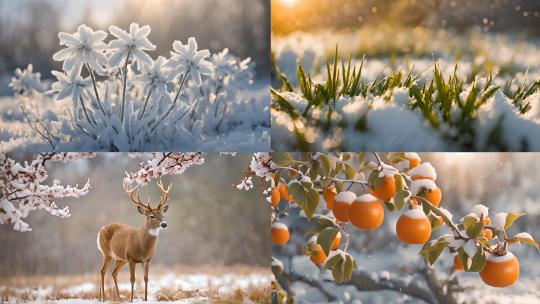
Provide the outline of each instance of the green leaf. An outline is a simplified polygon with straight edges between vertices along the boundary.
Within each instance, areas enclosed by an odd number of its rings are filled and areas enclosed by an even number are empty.
[[[442,224],[438,219],[436,214],[430,213],[429,215],[428,213],[428,218],[430,221],[432,229],[433,230],[439,229],[442,225]]]
[[[294,200],[294,201],[299,207],[303,209],[305,204],[306,198],[306,191],[302,185],[298,182],[291,182],[288,186],[288,192],[290,196],[291,194]]]
[[[477,272],[482,271],[486,263],[486,257],[485,253],[481,250],[478,250],[474,257],[472,259],[471,267],[467,269],[467,267],[464,263],[467,272]]]
[[[274,184],[277,186],[278,185],[280,181],[281,175],[279,171],[276,171],[274,174]]]
[[[325,227],[332,227],[339,228],[339,225],[334,222],[333,220],[326,216],[325,216],[320,215],[315,218],[319,224],[320,225],[325,225]]]
[[[540,250],[539,244],[527,233],[527,234],[522,233],[517,235],[513,238],[515,239],[521,243],[525,243],[532,246],[538,250]]]
[[[322,248],[326,256],[328,256],[335,238],[339,231],[338,229],[329,227],[325,229],[318,235],[317,242]]]
[[[358,164],[362,164],[365,158],[366,154],[365,152],[360,152],[359,154],[358,152],[357,161],[358,159]]]
[[[292,161],[293,160],[291,155],[289,153],[285,152],[273,152],[272,155],[272,161],[278,165],[278,166],[285,167],[290,165]]]
[[[320,154],[319,158],[322,168],[328,173],[330,173],[332,169],[332,162],[328,156],[324,154]]]
[[[342,255],[340,254],[336,254],[331,258],[327,260],[325,265],[324,268],[329,269],[333,269],[333,267],[335,267],[339,261],[343,260]]]
[[[466,229],[466,233],[469,237],[476,238],[483,230],[484,225],[483,222],[478,220],[476,223],[473,223],[469,225]]]
[[[314,189],[310,189],[306,196],[305,197],[306,201],[303,209],[306,214],[306,217],[310,220],[317,209],[319,205],[319,201],[320,197],[318,191]]]
[[[347,281],[348,281],[351,279],[353,271],[355,267],[355,263],[354,260],[351,255],[347,254],[346,257],[345,262],[343,279]]]
[[[395,180],[396,190],[399,191],[404,189],[405,184],[404,180],[402,176],[398,174],[394,176]]]
[[[308,175],[309,177],[312,181],[316,179],[320,172],[320,165],[318,163],[314,163],[311,168]]]
[[[427,264],[432,265],[433,265],[447,245],[448,244],[444,236],[436,240],[425,244],[420,252],[424,257],[425,260]]]
[[[475,216],[471,215],[467,215],[469,216],[465,216],[462,222],[464,226],[465,229],[467,229],[474,224],[478,223],[479,222],[479,218]]]
[[[348,163],[344,162],[342,162],[343,170],[345,173],[347,179],[352,180],[354,179],[356,173],[354,167]]]
[[[431,251],[430,251],[427,256],[427,260],[431,266],[432,265],[433,265],[446,247],[446,244],[444,243],[436,243],[433,247]]]
[[[334,279],[337,283],[341,283],[343,280],[344,270],[343,268],[345,261],[344,259],[340,259],[334,266],[332,269],[332,274],[334,278]]]
[[[410,197],[411,193],[407,190],[403,190],[403,189],[397,192],[394,198],[394,204],[397,210],[401,210],[405,204],[406,200]]]
[[[383,179],[379,177],[379,171],[375,170],[373,170],[368,177],[368,182],[370,186],[374,189],[375,189],[379,188],[382,184],[383,183]]]
[[[520,217],[524,215],[524,213],[508,213],[506,218],[505,225],[505,230],[507,230],[513,223],[516,220]]]

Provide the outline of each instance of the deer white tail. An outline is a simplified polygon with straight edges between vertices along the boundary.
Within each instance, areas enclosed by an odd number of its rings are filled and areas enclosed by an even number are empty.
[[[97,248],[103,253],[104,253],[102,247],[101,249],[100,241],[101,229],[98,233],[97,238]]]

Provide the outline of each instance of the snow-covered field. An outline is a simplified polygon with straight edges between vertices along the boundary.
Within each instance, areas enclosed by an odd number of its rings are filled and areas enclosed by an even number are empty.
[[[270,98],[268,94],[268,80],[258,80],[250,88],[238,93],[239,99],[244,101],[238,103],[238,108],[230,114],[231,129],[228,133],[195,135],[183,138],[178,137],[174,146],[169,146],[167,150],[192,151],[198,150],[211,152],[226,151],[250,152],[261,151],[266,151],[270,149],[270,131],[269,112]],[[0,98],[0,151],[6,152],[11,151],[39,152],[52,150],[50,144],[37,135],[25,120],[17,102],[14,97],[5,96]],[[58,148],[62,151],[74,151],[85,150],[84,138],[72,138],[72,140]],[[67,104],[59,102],[49,102],[40,106],[56,113],[67,111]],[[154,151],[155,146],[149,145],[143,150]]]
[[[270,303],[270,290],[271,274],[265,268],[235,267],[221,267],[202,267],[199,271],[196,266],[185,269],[168,269],[160,268],[150,272],[148,295],[149,299],[146,303],[205,303],[212,301],[255,303]],[[43,302],[50,303],[93,303],[97,300],[99,289],[99,276],[88,274],[75,276],[52,276],[18,277],[2,279],[0,286],[0,297],[3,303]],[[113,282],[109,272],[106,277],[107,300],[112,301],[129,302],[130,286],[128,274],[121,271],[119,278],[120,299],[113,298],[114,292]],[[136,275],[135,296],[134,302],[143,302],[144,292],[144,283],[138,271]]]
[[[278,77],[273,78],[273,87],[277,90],[281,100],[273,95],[272,124],[273,150],[290,151],[296,149],[310,150],[383,151],[411,150],[418,151],[447,151],[540,150],[540,42],[533,40],[519,40],[512,35],[483,33],[474,30],[467,34],[457,34],[449,31],[421,29],[396,31],[375,28],[349,32],[295,33],[286,36],[273,36],[272,45],[277,69],[292,85],[292,93]],[[337,97],[306,96],[297,78],[297,68],[300,64],[313,82],[310,89],[312,95],[316,95],[319,86],[328,88],[326,62],[330,62],[330,74],[333,73],[333,55],[337,44],[339,49],[338,84]],[[352,57],[350,70],[362,68],[359,87],[354,94],[340,93],[343,82],[341,59],[347,71],[348,57]],[[437,80],[436,72],[442,76]]]

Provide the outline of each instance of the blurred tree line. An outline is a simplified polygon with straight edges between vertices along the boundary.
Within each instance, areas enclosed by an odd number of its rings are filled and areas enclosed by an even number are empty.
[[[128,28],[130,23],[148,24],[153,28],[149,38],[159,48],[150,54],[155,58],[159,55],[169,56],[173,40],[181,40],[185,43],[190,36],[196,37],[200,48],[207,48],[215,52],[228,48],[236,55],[244,58],[251,57],[257,64],[258,77],[267,77],[269,65],[269,17],[270,13],[269,0],[230,0],[226,1],[212,0],[197,1],[181,0],[154,1],[142,0],[117,0],[116,6],[109,9],[115,9],[113,23],[123,28]],[[8,94],[7,84],[14,69],[32,63],[37,71],[42,72],[44,78],[51,78],[50,69],[60,69],[60,64],[52,60],[52,54],[59,49],[57,36],[59,31],[75,32],[77,24],[84,23],[96,29],[108,30],[108,25],[100,25],[99,11],[87,1],[46,0],[0,0],[0,77],[0,93]],[[67,15],[73,12],[66,10],[67,5],[80,5],[82,12],[81,20]]]
[[[269,207],[262,192],[265,185],[256,185],[252,191],[239,190],[234,186],[240,179],[252,156],[246,153],[235,157],[207,154],[205,164],[188,168],[184,174],[164,177],[164,184],[173,181],[173,187],[170,193],[169,210],[166,214],[168,229],[160,233],[153,264],[166,266],[183,265],[233,265],[238,264],[267,266],[270,256],[270,226]],[[104,153],[93,159],[64,165],[54,164],[49,180],[56,178],[65,183],[82,183],[89,179],[93,188],[87,196],[65,201],[72,213],[71,218],[61,219],[38,211],[27,219],[34,231],[26,233],[17,232],[7,225],[0,225],[0,276],[31,274],[56,274],[94,272],[98,271],[102,258],[96,244],[97,233],[100,227],[111,222],[120,222],[139,227],[145,221],[122,188],[122,180],[126,171],[135,171],[141,159],[130,159],[126,154]],[[142,201],[150,196],[154,206],[159,200],[160,192],[153,181],[140,192]],[[17,158],[31,159],[31,155],[21,155]]]
[[[291,8],[287,8],[279,1],[272,1],[272,31],[277,34],[283,34],[293,31],[308,31],[332,28],[337,29],[354,29],[366,25],[388,24],[396,26],[404,26],[413,27],[422,26],[436,28],[442,27],[454,29],[458,31],[465,31],[474,26],[479,26],[491,31],[516,31],[536,36],[540,35],[540,1],[534,0],[335,0],[331,1],[323,0],[298,0],[297,4]]]

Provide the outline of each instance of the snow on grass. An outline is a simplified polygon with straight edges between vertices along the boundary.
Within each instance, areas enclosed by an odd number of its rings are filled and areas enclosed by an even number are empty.
[[[473,31],[460,35],[444,31],[433,31],[422,29],[392,33],[397,39],[386,39],[385,30],[363,30],[343,32],[294,33],[287,36],[277,36],[272,39],[276,66],[293,86],[293,92],[277,91],[291,107],[286,109],[273,96],[272,123],[273,150],[288,150],[297,149],[314,151],[341,150],[366,150],[389,151],[403,150],[422,151],[504,150],[515,151],[540,150],[540,45],[535,41],[518,42],[513,38],[504,34],[490,34]],[[352,54],[351,68],[363,66],[360,80],[368,89],[357,96],[338,95],[336,100],[327,95],[312,97],[306,96],[297,78],[297,66],[300,65],[313,81],[312,92],[318,86],[324,86],[328,78],[326,62],[333,68],[333,55],[336,45],[340,46],[338,60],[346,59]],[[450,90],[450,77],[456,77],[459,82],[456,97],[444,97],[445,90]],[[401,72],[400,84],[384,87],[385,81]],[[439,72],[446,89],[440,90],[437,78]],[[415,80],[403,85],[408,72]],[[425,89],[431,84],[435,87],[433,91]],[[385,54],[397,54],[392,59]],[[340,74],[338,88],[343,83]],[[400,54],[409,47],[411,52]],[[446,100],[451,100],[450,106],[445,105]],[[274,89],[281,88],[274,82]],[[468,99],[474,101],[465,106]],[[529,52],[527,57],[523,51]]]
[[[197,272],[192,269],[189,273],[181,274],[174,272],[159,270],[155,273],[151,272],[148,288],[148,303],[206,303],[210,301],[220,300],[234,302],[254,303],[269,302],[271,275],[269,271],[254,268],[246,269],[225,268],[220,270],[218,266],[215,271],[203,272]],[[9,303],[33,302],[62,303],[95,303],[99,291],[98,278],[97,274],[75,277],[49,276],[45,278],[27,279],[17,279],[13,282],[7,281],[0,286],[0,296]],[[129,302],[129,296],[131,287],[127,273],[120,273],[119,280],[120,298],[121,302]],[[134,302],[143,302],[144,284],[137,272],[136,277]],[[113,280],[108,272],[105,281],[108,301],[113,300]]]

